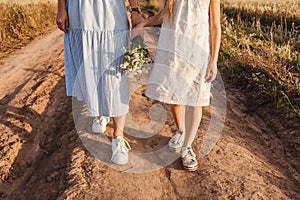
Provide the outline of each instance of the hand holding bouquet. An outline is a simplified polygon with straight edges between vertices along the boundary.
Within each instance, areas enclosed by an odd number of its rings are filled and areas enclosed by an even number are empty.
[[[128,50],[124,47],[122,50],[125,54],[124,61],[122,65],[120,66],[125,74],[126,74],[130,77],[135,76],[139,76],[143,73],[149,73],[150,69],[150,63],[153,63],[153,61],[150,54],[143,41],[141,37],[138,36],[133,39],[129,49]]]

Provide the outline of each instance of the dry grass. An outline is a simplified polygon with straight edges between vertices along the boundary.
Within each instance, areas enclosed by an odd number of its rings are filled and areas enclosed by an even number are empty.
[[[237,1],[226,1],[222,2],[223,15],[222,18],[222,28],[223,32],[222,47],[220,55],[220,59],[221,63],[226,65],[232,72],[241,74],[246,78],[259,84],[267,92],[272,95],[278,108],[282,107],[291,109],[300,116],[300,105],[299,101],[300,89],[300,14],[300,1],[273,2],[259,1],[251,2],[241,0]]]
[[[1,44],[0,58],[4,56],[14,50],[14,49],[22,47],[36,36],[46,32],[55,26],[56,4],[50,3],[19,4],[9,3],[0,3],[1,14],[0,25],[0,46]]]
[[[57,0],[0,0],[0,3],[11,4],[23,4],[21,5],[36,3],[34,4],[47,3],[57,3]]]
[[[242,75],[245,78],[260,84],[265,91],[272,95],[278,108],[282,107],[292,109],[300,116],[300,83],[299,79],[300,69],[300,1],[256,0],[222,0],[222,7],[223,12],[222,19],[222,48],[220,54],[220,64],[225,66],[234,73]],[[31,0],[14,2],[22,2],[22,4],[13,4],[14,1],[0,0],[1,17],[0,22],[0,43],[1,45],[0,58],[14,49],[22,46],[36,36],[46,31],[55,26],[55,21],[56,7],[55,0],[47,1],[40,0],[36,1]],[[158,0],[140,1],[147,14],[145,16],[151,15],[157,11]]]
[[[300,117],[300,57],[300,0],[291,1],[285,0],[221,0],[222,14],[222,44],[220,54],[220,65],[225,66],[233,73],[249,81],[254,84],[258,84],[264,94],[266,93],[273,98],[277,108],[283,108],[294,111]],[[158,0],[149,0],[147,5],[150,9],[155,10]]]
[[[300,1],[298,0],[281,0],[283,1],[275,0],[264,0],[266,1],[258,0],[221,0],[223,7],[229,8],[233,8],[247,10],[253,13],[269,13],[274,14],[272,18],[280,16],[292,17],[299,18],[300,16],[300,11],[299,13],[300,5]]]

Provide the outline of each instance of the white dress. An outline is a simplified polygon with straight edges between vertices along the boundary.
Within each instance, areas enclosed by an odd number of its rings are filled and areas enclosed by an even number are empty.
[[[176,104],[194,106],[205,106],[209,105],[211,84],[205,82],[205,74],[210,58],[210,43],[209,20],[209,8],[210,0],[177,0],[176,3],[174,19],[166,19],[163,23],[157,47],[154,66],[149,79],[146,92],[146,96],[159,101],[171,104]]]

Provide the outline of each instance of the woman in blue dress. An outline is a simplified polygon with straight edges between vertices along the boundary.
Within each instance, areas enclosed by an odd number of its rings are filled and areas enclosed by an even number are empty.
[[[92,127],[93,132],[100,133],[104,132],[109,121],[109,117],[113,117],[114,131],[114,137],[112,140],[112,162],[116,164],[126,164],[128,161],[128,151],[131,149],[128,143],[123,137],[123,131],[125,120],[125,116],[128,112],[129,96],[129,89],[127,76],[122,75],[120,65],[123,61],[123,55],[122,48],[127,46],[129,35],[129,24],[124,0],[58,0],[58,10],[56,22],[61,31],[65,32],[64,40],[65,60],[65,74],[67,95],[75,97],[79,100],[84,101],[87,105],[89,116],[95,116]],[[133,27],[142,20],[139,14],[137,0],[129,0],[132,10],[132,14],[131,18]]]

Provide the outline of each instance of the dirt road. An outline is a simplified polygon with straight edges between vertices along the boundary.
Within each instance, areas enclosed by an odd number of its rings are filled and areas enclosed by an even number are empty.
[[[65,89],[63,63],[63,41],[62,34],[57,30],[38,38],[23,49],[16,52],[1,61],[0,76],[0,199],[159,199],[300,199],[300,152],[299,119],[291,118],[275,110],[273,105],[256,87],[244,82],[232,75],[225,69],[221,69],[222,76],[225,83],[227,95],[227,115],[222,137],[209,155],[199,160],[200,167],[195,173],[188,173],[182,169],[180,159],[168,166],[153,172],[137,174],[120,172],[109,167],[96,159],[85,149],[75,129],[72,112],[72,99],[65,96]],[[140,140],[132,137],[128,138],[134,152],[153,147],[148,144],[154,141],[164,146],[176,128],[168,111],[167,121],[161,135],[168,136],[161,139],[143,140],[143,146]],[[151,102],[143,96],[142,91],[134,96],[132,100],[144,106],[131,108],[131,111],[140,122],[148,117],[143,114]],[[199,132],[194,144],[194,149],[198,151],[209,122],[210,110],[205,108],[204,117]],[[107,135],[112,134],[112,125],[109,124]]]

